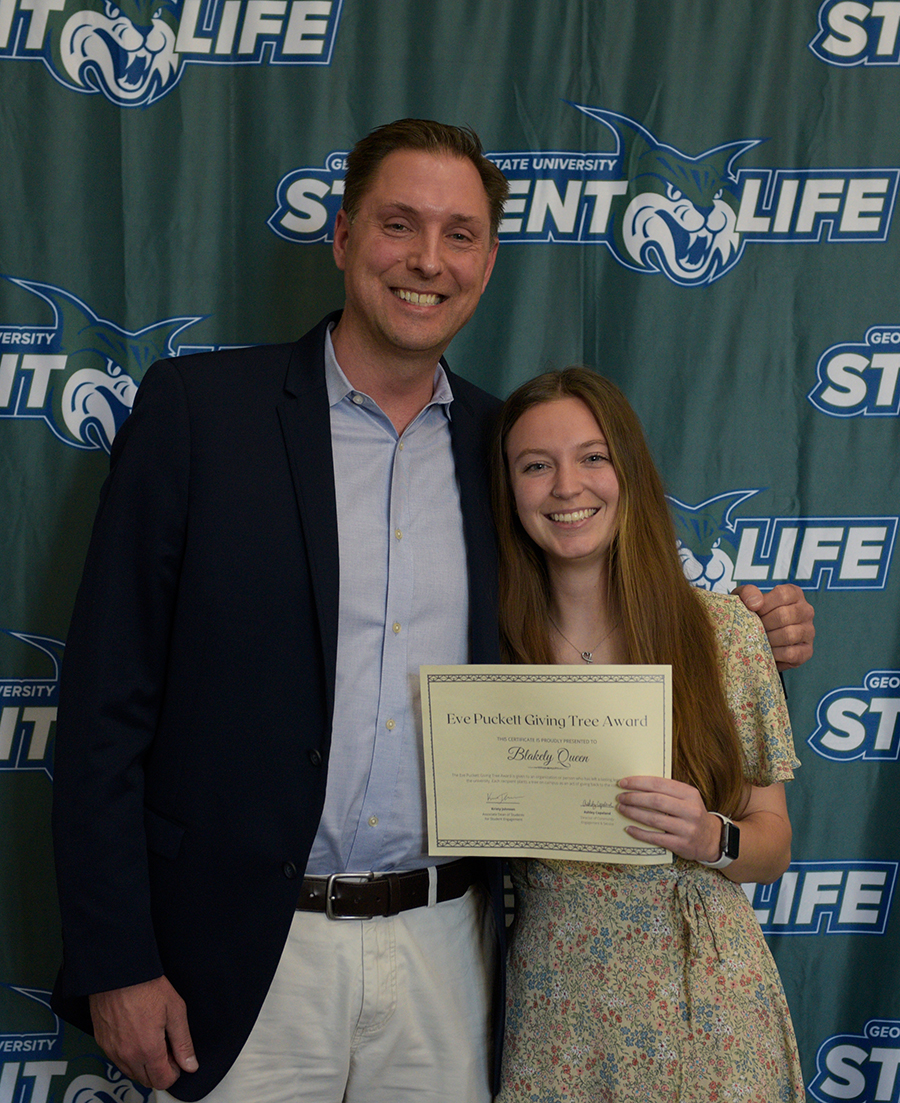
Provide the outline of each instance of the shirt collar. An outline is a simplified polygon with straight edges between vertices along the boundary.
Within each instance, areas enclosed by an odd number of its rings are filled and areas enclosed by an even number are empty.
[[[329,407],[337,406],[341,401],[358,392],[349,382],[339,364],[334,350],[331,333],[335,323],[331,323],[326,331],[325,352],[325,376]],[[439,362],[435,371],[432,396],[425,408],[435,405],[443,406],[446,417],[450,418],[450,405],[453,399],[450,383],[442,364]],[[373,400],[366,396],[367,400],[375,404]]]

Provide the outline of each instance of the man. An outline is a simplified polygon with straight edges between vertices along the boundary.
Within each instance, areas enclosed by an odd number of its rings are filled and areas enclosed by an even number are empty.
[[[65,957],[54,1002],[61,1014],[93,1030],[101,1046],[127,1074],[169,1097],[227,1102],[488,1099],[493,937],[471,862],[436,863],[427,857],[415,688],[419,663],[498,662],[494,551],[485,459],[495,400],[448,371],[440,356],[474,310],[493,270],[506,183],[469,131],[406,119],[373,132],[349,157],[344,201],[335,226],[334,257],[345,274],[346,305],[295,344],[162,361],[148,371],[131,415],[116,440],[66,650],[57,735],[55,825]],[[812,615],[793,588],[771,597],[752,592],[788,665],[808,657]],[[498,912],[498,868],[485,873]],[[359,869],[392,875],[333,878]]]

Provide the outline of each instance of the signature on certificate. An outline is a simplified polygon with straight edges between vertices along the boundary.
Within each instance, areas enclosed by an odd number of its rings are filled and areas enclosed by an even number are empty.
[[[520,803],[523,798],[519,795],[511,795],[504,792],[497,794],[488,792],[486,798],[486,803],[491,804],[513,804]]]

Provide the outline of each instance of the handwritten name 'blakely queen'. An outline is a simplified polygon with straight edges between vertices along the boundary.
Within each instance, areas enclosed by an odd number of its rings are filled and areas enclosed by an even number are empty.
[[[568,768],[569,764],[586,763],[590,760],[587,755],[570,753],[568,747],[563,746],[553,750],[547,748],[541,749],[530,749],[520,746],[512,746],[507,749],[507,761],[529,762],[544,768]]]
[[[648,715],[622,717],[609,715],[601,716],[580,716],[572,715],[557,717],[532,714],[484,714],[476,712],[469,714],[447,713],[447,725],[503,725],[536,727],[579,728],[648,727]]]

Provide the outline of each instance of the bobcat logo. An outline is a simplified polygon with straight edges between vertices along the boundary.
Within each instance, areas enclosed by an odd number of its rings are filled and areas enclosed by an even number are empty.
[[[65,1100],[69,1103],[150,1103],[153,1092],[128,1079],[111,1063],[105,1062],[105,1075],[94,1073],[82,1074],[73,1078],[67,1090]],[[98,1060],[97,1064],[104,1064]]]
[[[721,494],[692,507],[669,496],[669,501],[674,508],[673,512],[679,556],[686,576],[693,586],[719,593],[730,593],[736,585],[735,573],[736,527],[731,518],[732,512],[738,505],[756,494],[758,490],[742,490]]]
[[[139,383],[148,366],[155,360],[173,355],[172,340],[187,327],[202,320],[198,317],[180,317],[155,323],[132,333],[100,317],[71,293],[50,285],[12,278],[12,282],[50,303],[56,318],[55,333],[47,334],[57,355],[23,355],[16,371],[21,378],[9,386],[10,404],[6,412],[0,404],[0,416],[43,417],[59,439],[78,448],[109,451],[116,432],[130,412]]]
[[[628,174],[628,189],[616,205],[626,207],[615,223],[613,250],[624,265],[645,272],[661,272],[678,284],[692,286],[712,283],[737,263],[742,251],[741,236],[736,229],[739,203],[734,161],[761,142],[757,139],[725,143],[693,158],[657,140],[650,131],[626,116],[604,109],[572,104],[580,111],[610,128],[617,140],[617,157]]]
[[[189,65],[330,65],[344,0],[217,0],[0,0],[0,59],[41,61],[61,85],[74,92],[102,95],[116,106],[146,108],[174,89]]]
[[[54,46],[58,62],[57,71],[64,71],[79,91],[101,91],[107,98],[124,106],[148,106],[169,91],[181,76],[181,60],[175,51],[177,27],[170,10],[175,5],[173,0],[120,0],[118,5],[109,0],[104,0],[102,12],[89,9],[78,10],[67,19]]]

